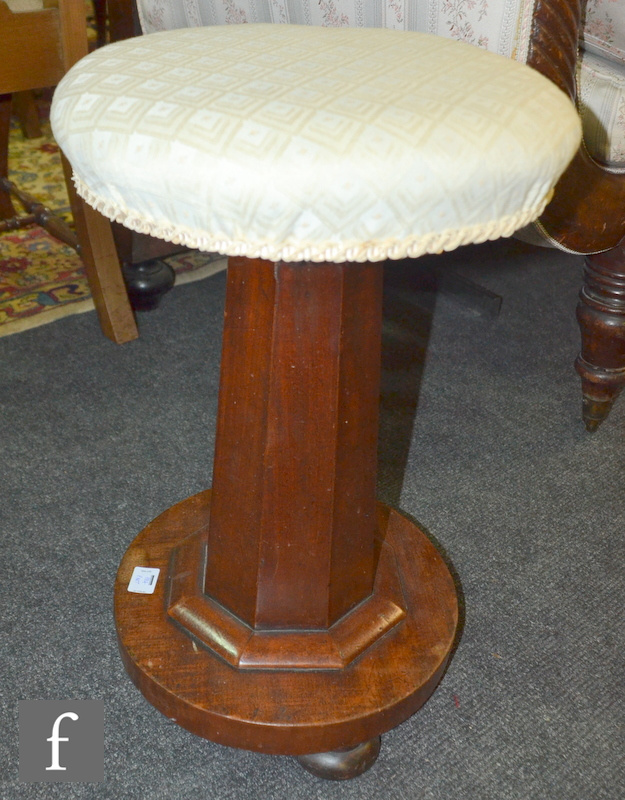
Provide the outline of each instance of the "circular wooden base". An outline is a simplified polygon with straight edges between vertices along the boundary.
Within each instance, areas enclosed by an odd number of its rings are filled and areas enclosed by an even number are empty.
[[[172,507],[151,522],[134,540],[120,564],[115,589],[115,614],[121,653],[128,672],[145,697],[164,714],[193,733],[221,744],[262,752],[297,756],[353,748],[374,738],[403,722],[427,700],[438,684],[452,648],[457,624],[457,598],[454,582],[445,563],[428,538],[410,520],[380,504],[379,509],[379,536],[392,548],[404,594],[406,616],[344,669],[320,670],[237,669],[199,642],[168,616],[168,567],[172,551],[187,537],[208,525],[211,492],[206,490]],[[142,594],[127,590],[135,566],[161,569],[154,594]],[[233,563],[232,580],[237,581],[236,567]]]

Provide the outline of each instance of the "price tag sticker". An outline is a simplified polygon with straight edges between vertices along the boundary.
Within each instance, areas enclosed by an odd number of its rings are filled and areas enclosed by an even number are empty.
[[[160,570],[159,568],[135,567],[133,571],[131,579],[128,586],[128,591],[136,593],[152,594],[155,590]]]

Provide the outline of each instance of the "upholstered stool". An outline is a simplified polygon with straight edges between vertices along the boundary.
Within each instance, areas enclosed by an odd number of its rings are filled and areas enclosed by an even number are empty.
[[[115,593],[117,627],[123,660],[135,683],[156,707],[190,731],[219,743],[270,753],[297,755],[307,768],[325,777],[352,777],[375,761],[380,735],[410,716],[434,691],[450,655],[457,624],[457,592],[445,562],[413,521],[375,501],[382,283],[381,262],[510,234],[540,214],[557,179],[580,144],[578,117],[565,95],[531,69],[468,46],[425,35],[381,30],[242,25],[160,33],[103,48],[79,63],[57,88],[52,115],[55,135],[73,165],[78,192],[105,215],[133,229],[230,256],[213,487],[165,511],[133,540],[120,566]]]

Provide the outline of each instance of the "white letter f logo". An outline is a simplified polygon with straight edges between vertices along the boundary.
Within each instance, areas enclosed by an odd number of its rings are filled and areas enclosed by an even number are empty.
[[[67,717],[75,721],[79,719],[78,715],[73,712],[65,712],[56,719],[53,726],[51,738],[50,736],[47,741],[52,743],[52,761],[51,766],[47,767],[45,771],[52,770],[66,770],[66,767],[60,766],[59,763],[59,742],[68,742],[69,738],[59,736],[60,721]]]

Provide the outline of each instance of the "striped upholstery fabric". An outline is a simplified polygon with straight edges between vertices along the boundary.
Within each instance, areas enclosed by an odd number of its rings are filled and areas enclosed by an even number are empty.
[[[528,26],[535,0],[503,0],[497,3],[490,0],[138,0],[139,15],[145,33],[183,27],[220,24],[266,22],[316,25],[330,27],[381,27],[429,33],[463,41],[505,56],[524,61],[529,31]]]
[[[588,0],[582,42],[583,49],[578,72],[578,80],[580,97],[579,102],[584,128],[584,136],[587,148],[594,157],[616,169],[625,169],[625,0]]]
[[[579,104],[583,125],[585,142],[589,151],[598,160],[617,169],[625,169],[625,65],[603,58],[587,51],[582,56],[578,69],[580,91]]]

